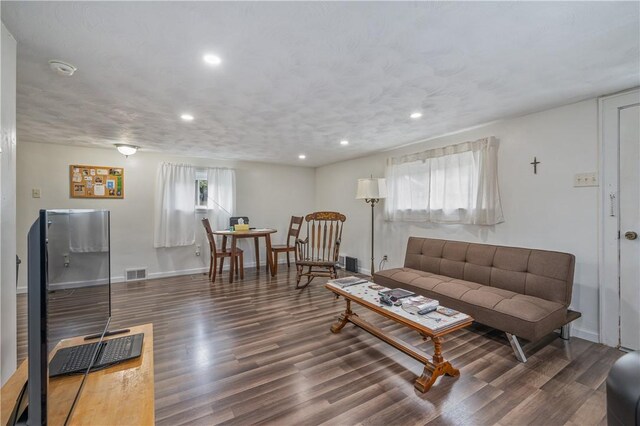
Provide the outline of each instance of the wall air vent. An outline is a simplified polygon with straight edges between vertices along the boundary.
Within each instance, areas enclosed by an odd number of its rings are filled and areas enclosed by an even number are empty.
[[[145,280],[147,277],[147,272],[146,268],[140,268],[138,269],[127,269],[125,272],[125,281],[129,282],[130,281],[136,281]]]

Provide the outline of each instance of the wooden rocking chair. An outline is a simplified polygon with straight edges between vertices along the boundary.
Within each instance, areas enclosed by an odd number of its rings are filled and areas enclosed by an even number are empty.
[[[347,216],[337,212],[314,212],[305,217],[307,232],[306,240],[297,239],[295,254],[297,272],[296,283],[296,288],[300,289],[306,287],[315,276],[329,277],[334,280],[337,276],[336,267],[338,260],[343,225]],[[301,276],[307,276],[307,283],[300,287]],[[306,266],[307,272],[303,271]]]

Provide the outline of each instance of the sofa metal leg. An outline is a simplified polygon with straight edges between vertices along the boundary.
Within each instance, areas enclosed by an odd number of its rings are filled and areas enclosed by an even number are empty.
[[[570,340],[571,335],[570,332],[570,323],[568,323],[561,327],[560,337],[564,340]]]
[[[513,350],[515,355],[519,362],[526,363],[527,359],[521,346],[518,340],[517,336],[513,335],[509,333],[505,333]]]

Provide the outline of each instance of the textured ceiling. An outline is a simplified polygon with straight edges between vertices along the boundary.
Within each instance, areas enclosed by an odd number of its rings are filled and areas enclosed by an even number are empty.
[[[521,3],[323,2],[295,3],[235,2],[2,2],[2,20],[18,41],[18,136],[20,140],[79,145],[106,146],[121,142],[133,143],[145,149],[198,156],[316,166],[359,156],[504,117],[519,115],[639,85],[639,3],[587,2]],[[71,79],[56,75],[48,69],[48,59],[62,59],[79,67]],[[202,62],[204,52],[216,52],[224,62],[216,69]],[[197,119],[184,124],[178,116],[190,111]],[[425,114],[417,121],[408,117],[416,109]],[[351,142],[347,148],[339,145],[341,138]],[[306,161],[296,159],[301,152],[307,155]]]

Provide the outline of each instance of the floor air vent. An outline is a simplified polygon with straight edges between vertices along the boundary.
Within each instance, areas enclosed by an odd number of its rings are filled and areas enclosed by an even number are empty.
[[[136,281],[143,280],[147,278],[147,272],[146,268],[142,268],[140,269],[127,269],[125,272],[125,281]]]

